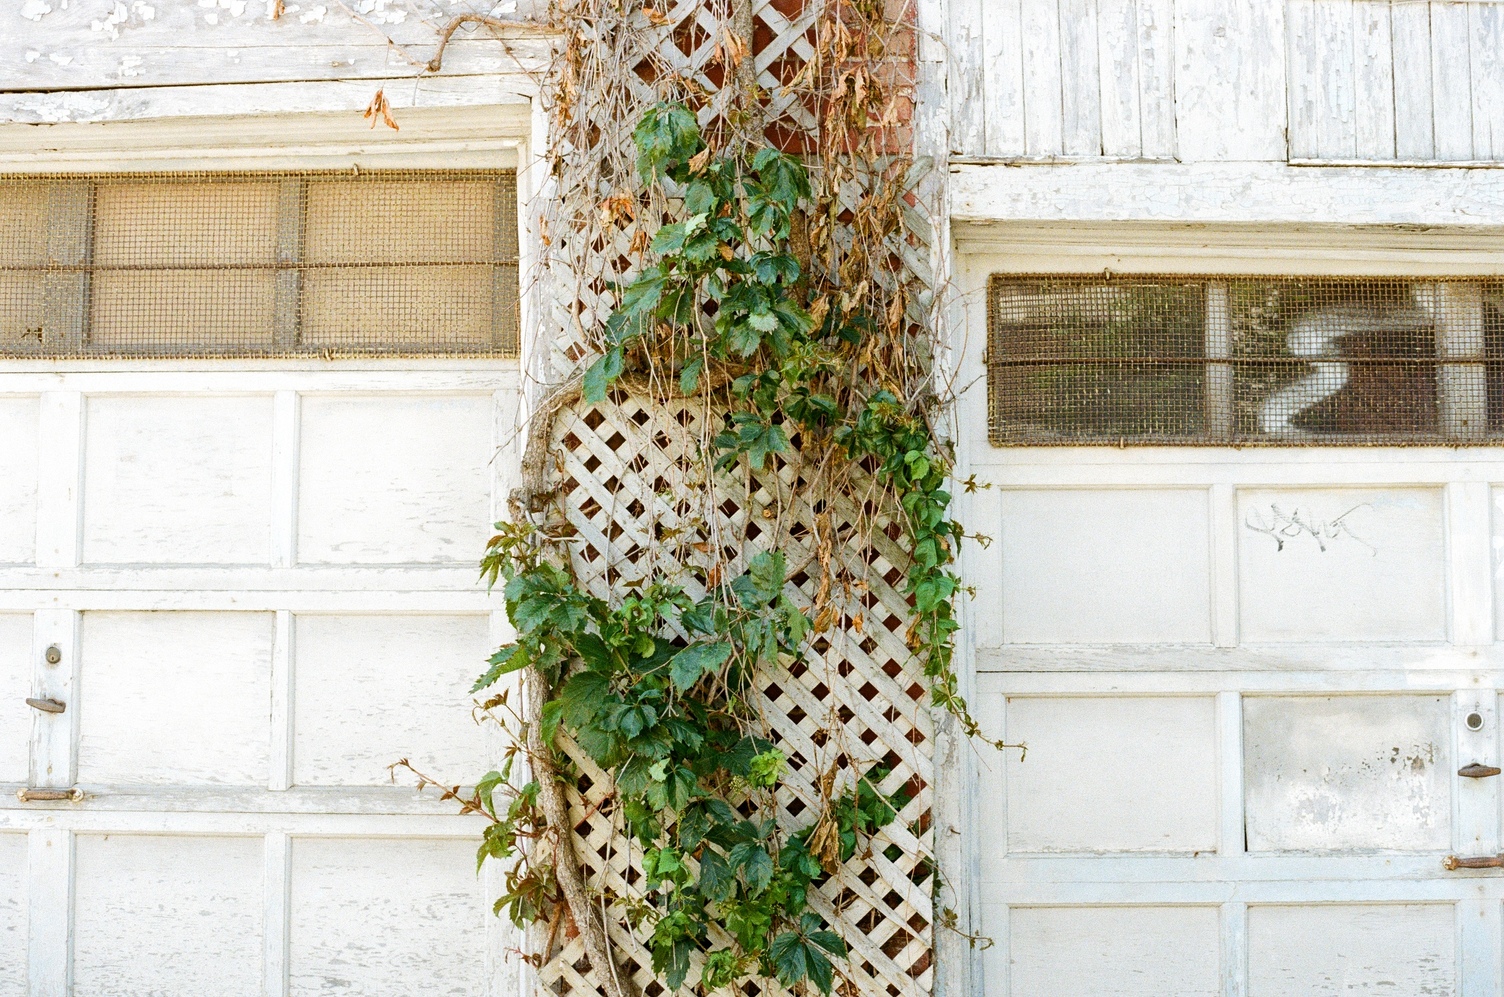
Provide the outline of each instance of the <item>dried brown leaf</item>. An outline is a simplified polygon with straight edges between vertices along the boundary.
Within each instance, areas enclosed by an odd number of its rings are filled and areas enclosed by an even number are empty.
[[[378,89],[363,114],[363,118],[370,119],[371,123],[370,127],[373,129],[379,121],[393,130],[399,130],[399,126],[392,116],[390,106],[384,95],[383,89]]]

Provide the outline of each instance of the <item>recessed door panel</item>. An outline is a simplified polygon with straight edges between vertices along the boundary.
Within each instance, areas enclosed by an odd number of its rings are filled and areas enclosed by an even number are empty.
[[[122,994],[156,994],[189,997],[211,994],[226,997],[259,997],[262,993],[263,910],[263,846],[259,838],[79,834],[75,842],[74,961],[74,997],[117,997]]]
[[[1449,697],[1396,695],[1332,697],[1249,697],[1244,699],[1247,845],[1251,851],[1432,850],[1450,847],[1452,781]]]
[[[1003,635],[1007,643],[1210,643],[1208,510],[1206,493],[1201,490],[1122,489],[1005,492],[1001,497]]]
[[[984,819],[990,828],[1006,827],[1008,852],[1192,852],[1213,850],[1217,847],[1215,701],[1202,697],[1090,697],[1044,698],[1019,697],[1006,700],[1006,739],[1029,744],[1023,761],[1016,750],[990,754],[982,771]],[[983,857],[1000,857],[995,835]],[[996,702],[987,711],[994,716],[999,711]],[[1006,798],[1006,818],[1000,811]]]
[[[1154,906],[1015,908],[1010,911],[1010,997],[1221,997],[1219,967],[1219,919],[1216,907],[1178,907]]]
[[[1455,913],[1451,904],[1335,904],[1253,907],[1248,909],[1248,997],[1348,997],[1355,994],[1426,995],[1430,997],[1452,997],[1456,992]]]

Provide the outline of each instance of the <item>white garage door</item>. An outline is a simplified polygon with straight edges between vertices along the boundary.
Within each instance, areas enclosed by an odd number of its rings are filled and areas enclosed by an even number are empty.
[[[88,199],[94,242],[88,268],[56,266],[58,220],[52,217],[52,270],[0,272],[0,346],[13,357],[28,347],[15,333],[28,289],[43,285],[36,352],[109,357],[125,353],[229,351],[240,359],[0,361],[0,917],[0,995],[482,994],[497,987],[501,948],[484,881],[475,875],[476,824],[387,771],[399,758],[450,782],[470,782],[491,767],[496,747],[470,717],[468,687],[503,634],[504,614],[477,584],[475,566],[496,510],[515,405],[515,365],[465,337],[490,322],[495,261],[403,256],[402,240],[346,204],[357,227],[317,235],[319,197],[340,199],[349,187],[314,190],[318,176],[211,183],[176,178],[151,185],[92,182]],[[467,359],[297,359],[340,342],[372,352],[447,348],[429,333],[452,330]],[[484,270],[478,304],[445,313],[418,292],[466,290],[465,267]],[[163,266],[110,269],[110,227],[134,233],[131,260],[167,259]],[[142,225],[123,225],[117,205],[145,203],[166,236],[142,249]],[[85,287],[71,343],[58,291]],[[338,258],[329,245],[386,239],[381,268],[357,245]],[[290,202],[301,230],[290,266],[284,248]],[[238,245],[255,265],[234,269],[224,247]],[[70,181],[43,193],[53,206],[79,185]],[[198,205],[199,245],[181,207]],[[426,221],[409,211],[394,216],[420,230]],[[272,212],[258,230],[255,203]]]
[[[1411,995],[1504,994],[1504,869],[1448,869],[1448,857],[1493,857],[1500,849],[1497,566],[1504,547],[1504,452],[1483,447],[1347,445],[1475,441],[1504,432],[1504,367],[1496,366],[1504,322],[1495,287],[1350,281],[1007,280],[992,285],[993,439],[1010,445],[972,463],[987,483],[973,507],[999,541],[984,554],[978,635],[978,704],[985,723],[1029,751],[981,757],[980,863],[986,992],[994,997]],[[1134,448],[1158,440],[1202,446]]]

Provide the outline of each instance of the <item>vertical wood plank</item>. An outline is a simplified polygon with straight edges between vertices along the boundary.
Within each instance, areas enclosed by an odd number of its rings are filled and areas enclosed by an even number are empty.
[[[1321,81],[1317,104],[1317,141],[1323,158],[1350,159],[1356,156],[1355,134],[1355,51],[1351,0],[1317,0],[1315,26]]]
[[[291,567],[296,563],[298,470],[299,464],[299,397],[297,391],[284,390],[274,393],[273,412],[271,485],[271,539],[270,562],[274,567]]]
[[[1221,906],[1220,917],[1222,952],[1223,997],[1246,997],[1248,990],[1248,946],[1247,905],[1242,903],[1226,903]]]
[[[1470,23],[1469,61],[1472,104],[1473,158],[1480,160],[1504,160],[1504,6],[1497,3],[1474,3],[1467,6]]]
[[[1391,160],[1395,158],[1395,90],[1391,6],[1388,0],[1356,0],[1352,7],[1355,156],[1362,160]]]
[[[1460,970],[1459,997],[1496,997],[1501,973],[1501,959],[1500,940],[1504,933],[1504,913],[1498,900],[1487,900],[1480,897],[1464,899],[1458,903],[1456,908]]]
[[[1316,158],[1320,156],[1318,95],[1321,89],[1320,39],[1317,33],[1316,0],[1289,0],[1286,7],[1287,27],[1287,82],[1289,110],[1289,153],[1292,158]]]
[[[1023,45],[1021,0],[989,0],[982,5],[985,112],[985,154],[997,157],[1014,157],[1026,154]]]
[[[294,629],[291,611],[281,610],[276,613],[271,665],[271,708],[268,788],[274,791],[285,791],[292,785],[293,747],[293,705]]]
[[[1488,482],[1453,482],[1445,485],[1451,617],[1450,629],[1453,642],[1464,645],[1482,645],[1492,643],[1494,630],[1494,605],[1491,563],[1492,554],[1491,490]]]
[[[520,958],[526,939],[504,914],[486,920],[485,987],[482,997],[514,997],[528,993],[528,966]],[[506,867],[504,863],[489,860],[480,868],[485,900],[488,904],[506,892]],[[489,643],[498,647],[515,639],[515,632],[505,612],[492,612],[489,618]],[[499,766],[508,739],[498,725],[488,723],[489,748],[493,762]],[[509,692],[513,702],[521,702],[522,681],[520,672],[513,672],[502,679],[494,693]],[[511,784],[520,788],[533,777],[524,757],[519,756],[511,774]]]
[[[998,488],[980,488],[974,493],[965,497],[968,531],[989,538],[990,542],[985,546],[977,540],[965,539],[962,545],[962,555],[968,570],[968,577],[975,585],[975,595],[967,604],[973,646],[984,650],[1003,647],[1004,635],[1002,576],[1003,531],[1006,527],[1002,520],[1000,495]]]
[[[1065,155],[1075,157],[1096,157],[1102,155],[1101,118],[1101,78],[1096,0],[1059,0],[1062,121],[1062,150]]]
[[[39,420],[39,452],[46,457],[40,464],[37,497],[37,527],[36,558],[39,567],[73,567],[78,564],[81,526],[80,508],[83,414],[83,399],[79,392],[44,392],[40,397]]]
[[[986,145],[986,97],[983,84],[984,47],[983,36],[985,0],[949,0],[948,35],[948,80],[951,123],[951,151],[956,155],[975,156],[984,154]]]
[[[263,997],[285,997],[288,992],[289,910],[291,854],[291,837],[282,831],[267,834],[264,843],[264,870],[263,877],[264,899],[263,930]]]
[[[1056,0],[1030,0],[1022,5],[1022,18],[1026,155],[1033,157],[1062,156],[1063,101],[1059,28],[1059,8]]]
[[[1452,847],[1458,855],[1494,854],[1499,848],[1499,779],[1474,779],[1457,776]],[[1453,695],[1451,725],[1454,732],[1453,759],[1457,767],[1471,764],[1498,765],[1497,693],[1492,689],[1469,688],[1458,691]],[[1469,729],[1465,719],[1473,713],[1482,717],[1482,726],[1477,732]]]
[[[1243,717],[1241,695],[1236,691],[1217,693],[1217,712],[1219,764],[1219,839],[1218,854],[1224,857],[1244,855],[1245,851],[1243,735]]]
[[[1430,5],[1425,3],[1391,4],[1390,13],[1392,44],[1396,158],[1403,160],[1426,160],[1433,157],[1435,150],[1432,91]]]
[[[1288,116],[1286,96],[1285,3],[1265,0],[1176,0],[1175,13],[1177,141],[1180,159],[1187,162],[1218,161],[1284,161],[1287,157],[1286,125]]]
[[[1142,128],[1140,110],[1143,88],[1140,76],[1140,41],[1137,0],[1097,0],[1097,14],[1101,118],[1101,150],[1108,157],[1139,158],[1143,153]]]
[[[33,711],[30,785],[37,788],[71,788],[76,781],[79,704],[76,700],[79,648],[79,614],[71,610],[47,609],[35,613],[32,647],[34,697],[64,702],[66,708],[63,713],[55,714]],[[46,651],[53,646],[57,647],[62,658],[55,666],[46,662]]]
[[[1212,631],[1214,646],[1227,648],[1236,647],[1239,640],[1239,610],[1237,548],[1238,514],[1236,489],[1229,483],[1215,483],[1209,490],[1212,582]]]
[[[31,831],[29,837],[29,877],[28,976],[30,997],[68,997],[71,991],[72,945],[71,916],[73,861],[73,840],[71,832],[57,828],[45,828]]]
[[[1433,2],[1431,6],[1431,68],[1432,72],[1434,157],[1443,161],[1464,161],[1474,158],[1473,148],[1472,101],[1470,94],[1472,76],[1469,55],[1469,3]]]
[[[1175,159],[1178,153],[1176,140],[1174,0],[1137,0],[1137,17],[1139,45],[1141,156],[1152,159]]]

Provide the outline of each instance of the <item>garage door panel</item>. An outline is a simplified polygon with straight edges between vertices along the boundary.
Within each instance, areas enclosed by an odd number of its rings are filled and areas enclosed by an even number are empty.
[[[1449,696],[1352,696],[1348,697],[1253,697],[1244,699],[1246,823],[1250,851],[1439,850],[1451,845],[1452,773]]]
[[[23,997],[28,989],[25,968],[27,961],[28,907],[28,836],[17,833],[0,833],[0,967],[6,967],[0,974],[0,997]]]
[[[206,994],[257,997],[262,993],[263,919],[263,844],[260,838],[115,835],[79,835],[75,842],[74,961],[75,997],[113,997],[120,994],[152,994],[164,997],[201,997]]]
[[[1346,997],[1351,994],[1430,995],[1434,997],[1450,997],[1457,992],[1454,908],[1448,904],[1351,905],[1252,906],[1248,910],[1249,997]]]
[[[1019,698],[1009,699],[1006,705],[1006,739],[1029,744],[1026,759],[1020,762],[1018,752],[1006,752],[1007,847],[1010,852],[1209,852],[1217,847],[1217,760],[1215,700],[1209,697],[1111,698]],[[997,774],[1001,766],[982,773],[984,798],[994,806],[1006,796]]]
[[[294,782],[298,785],[389,785],[388,765],[405,756],[422,772],[449,782],[472,783],[491,767],[486,730],[471,719],[469,691],[490,652],[488,615],[444,616],[298,615],[295,619],[295,694]]]
[[[1202,489],[1126,489],[1110,490],[1011,491],[1002,494],[1002,602],[1005,640],[1009,643],[1210,643],[1209,500]]]
[[[1219,913],[1216,907],[1014,907],[1009,912],[1009,948],[1011,952],[1010,997],[1211,997],[1222,994],[1219,967]]]
[[[83,784],[128,785],[185,785],[200,784],[265,785],[268,779],[271,712],[271,664],[275,617],[269,613],[167,612],[92,612],[83,614],[81,666],[79,780]]]
[[[265,564],[270,556],[273,403],[270,396],[121,396],[90,396],[86,413],[83,504],[83,560],[92,563],[126,563]]]
[[[303,563],[475,563],[489,533],[492,444],[492,401],[488,396],[417,396],[369,398],[306,397],[302,399],[298,519],[298,554]]]
[[[31,653],[33,618],[30,614],[0,614],[0,783],[26,783],[29,772],[29,745],[32,728],[32,711],[24,703],[25,698],[34,694]]]
[[[0,449],[0,563],[28,563],[34,561],[37,519],[39,400],[35,397],[0,396],[0,438],[6,442]]]
[[[1239,491],[1239,599],[1242,636],[1247,641],[1314,640],[1445,640],[1446,630],[1444,501],[1440,488],[1397,488],[1393,489],[1252,489]]]
[[[416,980],[425,994],[471,997],[486,987],[480,954],[485,947],[485,919],[489,915],[474,868],[475,844],[472,840],[301,838],[293,840],[291,871],[289,994],[293,996],[338,994],[353,997],[383,997],[412,991]]]

